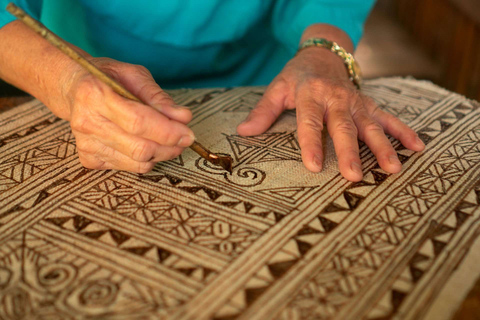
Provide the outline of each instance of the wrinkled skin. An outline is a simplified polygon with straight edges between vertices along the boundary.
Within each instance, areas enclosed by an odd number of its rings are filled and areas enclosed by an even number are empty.
[[[171,98],[155,82],[149,71],[144,67],[125,63],[106,58],[94,58],[83,52],[86,57],[142,100],[144,104],[126,99],[113,92],[111,88],[92,76],[77,64],[29,29],[19,21],[13,21],[0,29],[0,77],[35,96],[47,105],[54,114],[70,122],[75,137],[80,160],[85,167],[95,169],[115,169],[143,173],[150,171],[157,162],[175,158],[194,141],[194,134],[187,125],[192,117],[190,110],[176,105]],[[415,151],[423,151],[424,145],[414,132],[395,117],[380,110],[372,100],[357,91],[349,79],[344,65],[339,57],[323,48],[310,47],[303,50],[290,60],[268,87],[263,97],[245,121],[236,128],[240,135],[256,135],[265,132],[285,109],[296,109],[299,142],[303,161],[308,171],[319,172],[322,168],[323,155],[322,144],[322,131],[325,123],[333,140],[341,174],[348,180],[359,181],[362,177],[362,172],[357,138],[364,141],[376,156],[381,167],[388,172],[395,173],[401,171],[401,165],[385,133],[389,134],[400,140],[405,147]],[[323,37],[337,42],[349,52],[353,51],[353,46],[348,36],[338,28],[324,24],[316,24],[306,28],[301,41],[311,37]]]
[[[341,174],[350,181],[358,181],[362,179],[362,170],[357,139],[364,141],[375,155],[381,168],[390,173],[398,173],[402,167],[397,155],[385,133],[389,134],[400,140],[405,147],[415,151],[423,151],[424,145],[413,130],[392,115],[380,110],[372,99],[360,93],[349,79],[343,64],[338,57],[322,48],[311,47],[302,51],[290,61],[268,87],[263,97],[248,117],[246,121],[238,126],[237,131],[242,135],[257,135],[267,130],[284,110],[296,108],[298,137],[301,149],[303,163],[312,172],[321,172],[324,155],[322,148],[322,131],[325,123],[334,144]]]
[[[68,119],[75,137],[80,160],[85,167],[97,169],[116,169],[142,173],[150,171],[156,162],[168,160],[176,157],[181,154],[185,147],[191,145],[194,139],[194,133],[186,126],[192,117],[190,110],[175,105],[172,99],[156,84],[148,70],[141,66],[128,64],[105,58],[91,58],[92,62],[118,81],[131,92],[146,104],[142,104],[124,98],[115,93],[107,86],[89,74],[80,69],[64,94],[68,98],[70,111]]]

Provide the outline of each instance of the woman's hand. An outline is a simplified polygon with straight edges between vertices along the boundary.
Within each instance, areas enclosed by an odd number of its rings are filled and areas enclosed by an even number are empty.
[[[149,71],[144,67],[120,62],[106,58],[90,58],[91,62],[120,83],[128,90],[146,104],[143,104],[124,98],[116,93],[109,87],[79,67],[72,77],[66,81],[63,87],[63,99],[68,107],[64,113],[64,117],[70,122],[72,130],[76,138],[76,144],[80,160],[85,167],[95,169],[115,169],[143,173],[150,171],[157,162],[171,159],[180,155],[184,148],[190,146],[194,140],[194,133],[185,125],[193,118],[190,110],[175,105],[172,99],[156,84]]]
[[[359,92],[348,78],[348,74],[342,60],[335,54],[324,48],[310,47],[301,51],[290,61],[268,87],[263,97],[245,121],[238,126],[237,130],[240,135],[256,135],[265,132],[285,109],[296,109],[298,136],[301,149],[303,163],[312,172],[321,172],[324,155],[322,149],[322,130],[325,123],[333,141],[341,174],[350,181],[360,181],[362,177],[362,169],[357,138],[364,141],[375,155],[381,168],[387,172],[394,173],[401,171],[401,164],[394,149],[385,134],[387,133],[398,139],[405,147],[415,151],[423,151],[424,145],[413,130],[392,115],[380,110],[373,100]],[[302,38],[304,40],[313,36],[320,31],[320,36],[335,41],[335,36],[340,39],[339,43],[351,48],[351,43],[344,33],[332,27],[318,26],[320,28],[307,30]]]
[[[115,79],[146,104],[135,102],[122,97],[114,92],[111,88],[91,75],[70,58],[32,31],[20,21],[16,20],[0,28],[0,78],[28,92],[40,100],[57,116],[69,121],[76,139],[76,143],[81,163],[87,168],[100,169],[117,169],[143,173],[151,170],[156,162],[171,159],[177,156],[194,141],[193,132],[186,125],[193,117],[188,109],[176,106],[172,99],[156,84],[148,70],[140,66],[128,64],[105,58],[93,58],[78,48],[75,48],[94,63],[98,67]]]

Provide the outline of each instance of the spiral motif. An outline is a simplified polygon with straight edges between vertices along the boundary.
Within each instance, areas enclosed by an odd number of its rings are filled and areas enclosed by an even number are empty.
[[[43,287],[51,291],[59,291],[63,289],[69,285],[74,279],[76,277],[77,271],[75,267],[69,264],[61,263],[52,263],[41,266],[38,270],[37,275],[38,283]]]
[[[219,175],[223,175],[225,174],[225,170],[220,166],[218,166],[214,165],[203,158],[199,157],[195,162],[195,166],[202,171],[211,174]],[[229,155],[221,153],[218,155],[227,156]]]
[[[80,304],[86,307],[94,307],[107,306],[111,304],[115,301],[119,289],[117,285],[106,279],[99,280],[87,283],[83,289],[78,296]]]
[[[266,174],[264,171],[251,167],[242,167],[238,166],[233,168],[231,175],[224,170],[221,166],[217,166],[212,164],[203,158],[199,157],[196,161],[195,166],[202,171],[206,173],[216,175],[220,175],[224,177],[226,181],[235,185],[245,187],[250,187],[258,185],[262,183],[266,176]],[[228,155],[226,154],[218,154],[221,155]]]
[[[258,185],[262,183],[266,177],[266,173],[263,171],[255,168],[249,167],[244,167],[240,168],[234,168],[232,175],[224,173],[224,176],[227,181],[233,184],[244,187],[250,187]]]

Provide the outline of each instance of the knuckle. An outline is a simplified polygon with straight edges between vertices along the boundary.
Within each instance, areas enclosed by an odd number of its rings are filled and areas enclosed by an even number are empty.
[[[139,112],[135,112],[132,118],[128,121],[127,122],[127,126],[126,131],[134,135],[142,135],[145,131],[145,127],[144,129],[146,119],[144,115],[140,114]]]
[[[341,133],[351,135],[357,135],[357,128],[353,122],[349,121],[342,121],[335,126],[334,131],[334,132],[339,133]]]
[[[260,106],[258,105],[253,109],[251,110],[248,116],[248,120],[249,119],[259,116],[258,115],[265,113],[264,112]]]
[[[133,64],[132,66],[131,64],[132,69],[137,72],[148,76],[152,76],[151,75],[150,71],[144,66],[142,65],[137,65]]]
[[[383,127],[378,123],[376,122],[369,122],[365,127],[365,131],[368,132],[379,132],[384,133]]]
[[[174,130],[164,130],[162,135],[162,139],[163,145],[169,146],[173,146],[177,144],[179,140],[178,136],[172,131]]]
[[[302,120],[301,125],[313,131],[320,132],[323,130],[323,119],[317,116],[309,116]]]
[[[138,162],[138,163],[135,170],[136,173],[140,173],[142,174],[147,173],[152,170],[155,164],[150,162]]]
[[[73,131],[77,131],[83,133],[91,133],[93,128],[92,122],[87,117],[81,116],[76,116],[71,119],[70,125]]]
[[[403,139],[407,139],[413,141],[414,141],[418,138],[419,138],[418,134],[414,131],[410,129],[411,130],[400,131],[400,133],[399,137]]]
[[[92,169],[102,169],[103,163],[102,161],[95,161],[90,158],[91,156],[87,154],[79,153],[79,158],[80,162],[85,168]]]
[[[94,154],[100,157],[103,157],[107,159],[116,158],[118,157],[118,152],[114,149],[103,144],[97,144],[95,149]]]
[[[263,100],[262,103],[258,103],[256,107],[250,112],[249,117],[250,119],[259,116],[266,115],[264,116],[269,116],[273,118],[277,118],[279,114],[278,115],[278,111],[271,107],[271,102],[267,100]]]
[[[132,153],[131,155],[133,160],[143,162],[148,161],[154,157],[155,153],[155,151],[151,144],[145,141],[141,141],[135,143],[132,149]]]
[[[160,104],[161,103],[169,104],[173,104],[173,102],[172,98],[155,83],[147,83],[142,86],[139,92],[140,95],[145,97],[145,100],[149,102],[150,103]]]
[[[79,154],[86,153],[90,151],[90,143],[87,142],[86,139],[77,139],[76,142],[76,148],[79,153]]]
[[[368,111],[373,118],[377,118],[383,115],[387,117],[388,118],[390,118],[391,115],[387,113],[386,113],[375,104],[369,105],[371,104],[367,105]]]
[[[366,141],[364,140],[368,138],[368,135],[375,134],[375,133],[380,134],[384,134],[384,129],[379,123],[372,121],[368,123],[363,127],[363,130],[359,130],[359,136],[362,141]],[[377,135],[373,135],[375,136],[369,136],[372,137],[377,137]]]
[[[161,131],[160,140],[158,141],[161,145],[168,146],[176,146],[180,140],[181,136],[181,128],[175,123],[170,122],[169,125],[165,126],[165,129]]]
[[[358,147],[347,147],[343,149],[343,154],[351,158],[354,158],[359,156],[359,151]]]

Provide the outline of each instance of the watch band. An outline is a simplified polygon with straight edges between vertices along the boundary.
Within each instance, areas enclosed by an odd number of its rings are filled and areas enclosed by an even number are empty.
[[[351,81],[360,89],[362,81],[362,77],[360,68],[357,62],[354,58],[352,54],[348,53],[345,49],[339,46],[336,42],[332,41],[322,38],[310,38],[300,44],[297,53],[302,50],[309,47],[314,46],[325,48],[329,50],[339,56],[343,60],[349,74]]]

